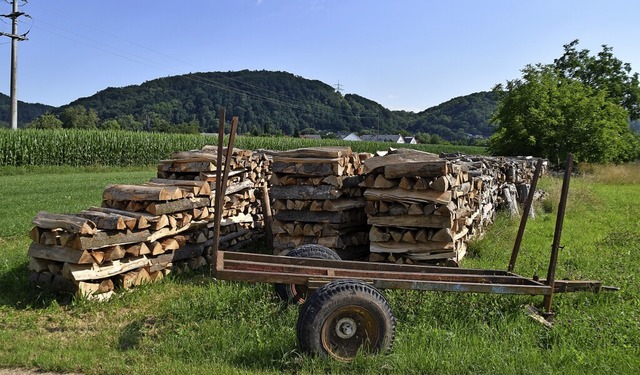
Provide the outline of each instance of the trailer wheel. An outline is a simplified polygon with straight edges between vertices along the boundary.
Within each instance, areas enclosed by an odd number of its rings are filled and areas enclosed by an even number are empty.
[[[331,249],[325,246],[316,244],[305,244],[307,245],[302,245],[289,252],[286,256],[302,258],[341,260],[341,259],[337,253]],[[303,285],[289,284],[274,284],[274,288],[280,299],[292,304],[303,304],[308,294],[307,287]]]
[[[297,324],[297,337],[301,350],[308,353],[331,357],[341,361],[348,361],[355,357],[359,350],[370,353],[387,352],[392,348],[395,332],[395,319],[385,298],[377,289],[359,280],[336,280],[320,288],[302,305]]]

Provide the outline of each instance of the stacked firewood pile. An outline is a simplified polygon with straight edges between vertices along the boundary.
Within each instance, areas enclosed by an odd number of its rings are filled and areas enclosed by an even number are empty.
[[[469,238],[482,234],[485,226],[493,221],[496,208],[504,202],[504,194],[511,191],[511,182],[526,185],[530,180],[533,173],[532,163],[526,160],[519,162],[512,159],[455,157],[441,158],[437,155],[411,150],[401,149],[390,152],[386,155],[372,158],[364,161],[364,172],[368,174],[365,180],[360,185],[367,188],[364,195],[367,200],[366,211],[370,226],[370,261],[383,261],[399,263],[418,263],[422,262],[448,264],[458,264],[465,255]]]
[[[30,233],[33,242],[28,251],[30,258],[31,282],[61,291],[76,292],[98,298],[108,298],[117,285],[125,288],[162,279],[168,272],[199,268],[205,265],[211,250],[213,233],[213,210],[216,155],[209,149],[173,154],[172,159],[161,161],[158,166],[158,177],[143,185],[110,185],[104,188],[102,207],[92,207],[75,214],[52,214],[41,211],[33,220],[34,227]],[[267,181],[269,161],[265,155],[234,149],[229,179],[224,202],[220,242],[220,249],[234,249],[252,240],[252,235],[264,225],[260,201],[256,196],[257,187]]]
[[[368,229],[364,209],[365,201],[362,195],[363,189],[359,186],[362,161],[368,154],[360,155],[352,152],[349,147],[317,147],[278,152],[273,157],[270,196],[273,201],[274,219],[272,226],[274,254],[283,254],[300,245],[307,244],[321,244],[334,250],[344,259],[357,259],[368,253]]]
[[[270,158],[266,153],[247,150],[233,149],[228,180],[222,215],[223,219],[221,223],[219,248],[225,250],[236,250],[254,241],[261,232],[265,224],[262,203],[259,192],[260,187],[267,184],[270,177]],[[158,179],[205,181],[209,183],[212,189],[215,189],[217,150],[210,146],[205,146],[202,150],[173,153],[172,159],[160,161],[158,168]]]

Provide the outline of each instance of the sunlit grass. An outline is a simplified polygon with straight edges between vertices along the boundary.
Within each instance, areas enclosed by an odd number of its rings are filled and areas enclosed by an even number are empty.
[[[417,292],[413,291],[385,291],[398,323],[393,351],[390,355],[360,356],[350,364],[302,355],[297,348],[295,329],[298,307],[279,304],[270,285],[219,281],[213,283],[205,271],[170,277],[157,284],[143,286],[130,292],[120,292],[107,304],[78,300],[27,286],[27,231],[35,211],[71,212],[98,203],[103,186],[108,183],[145,181],[155,172],[152,168],[139,170],[83,170],[14,172],[0,175],[0,248],[0,367],[22,367],[89,374],[143,374],[324,373],[479,374],[637,374],[640,370],[640,299],[638,295],[640,254],[640,184],[606,182],[585,175],[571,180],[568,208],[562,237],[557,276],[561,278],[596,279],[621,288],[620,292],[561,294],[554,296],[555,326],[550,330],[532,320],[522,311],[525,304],[541,305],[542,297]],[[561,180],[544,176],[539,185],[549,193],[546,203],[536,203],[536,219],[529,221],[515,271],[523,276],[546,275],[556,216]],[[500,214],[483,239],[474,241],[463,267],[501,269],[507,267],[518,222]]]

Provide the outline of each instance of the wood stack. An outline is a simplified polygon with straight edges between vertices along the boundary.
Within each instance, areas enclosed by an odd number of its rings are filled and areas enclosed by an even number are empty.
[[[112,294],[115,286],[126,288],[162,279],[180,261],[188,262],[192,268],[197,268],[207,263],[202,256],[208,240],[203,232],[208,222],[191,220],[187,223],[169,219],[171,215],[154,215],[116,210],[99,207],[92,207],[77,214],[52,214],[40,211],[33,220],[35,226],[30,233],[32,243],[28,251],[30,258],[31,282],[38,285],[51,287],[58,291],[77,292],[87,297],[107,298]]]
[[[362,189],[358,185],[361,180],[361,160],[366,156],[353,153],[349,147],[315,147],[278,152],[273,157],[270,195],[273,201],[274,219],[272,226],[274,252],[279,255],[303,244],[320,244],[335,250],[344,259],[356,259],[368,254],[368,230],[364,208],[365,202],[362,196]]]
[[[423,262],[440,264],[457,265],[466,253],[468,240],[472,237],[481,235],[487,225],[493,222],[496,210],[507,202],[511,194],[522,202],[528,193],[528,189],[534,170],[532,158],[521,159],[455,156],[451,155],[444,157],[407,149],[391,150],[383,156],[372,158],[364,162],[364,171],[369,175],[360,185],[367,188],[364,195],[367,200],[366,210],[370,227],[370,260],[403,263]],[[517,208],[517,203],[510,206]]]
[[[267,184],[270,176],[270,158],[266,153],[239,149],[233,149],[230,162],[230,168],[222,218],[219,249],[230,250],[236,250],[254,241],[262,232],[264,225],[264,214],[258,192],[260,187]],[[201,150],[178,152],[171,155],[171,159],[161,160],[158,166],[158,179],[177,180],[199,181],[208,183],[211,190],[215,189],[217,149],[211,146],[206,146]],[[209,207],[211,213],[214,207]]]
[[[41,211],[33,220],[34,227],[30,234],[33,242],[28,251],[30,258],[31,282],[61,291],[74,292],[100,299],[109,297],[117,285],[127,288],[147,282],[159,280],[169,272],[200,268],[206,264],[212,248],[213,226],[213,211],[216,155],[206,149],[174,154],[174,159],[160,161],[157,177],[142,185],[108,185],[103,192],[102,207],[91,207],[76,214],[52,214]],[[257,186],[267,183],[269,160],[266,155],[234,149],[231,172],[225,196],[221,226],[220,248],[230,250],[256,238],[255,232],[264,226],[260,201],[256,196]]]

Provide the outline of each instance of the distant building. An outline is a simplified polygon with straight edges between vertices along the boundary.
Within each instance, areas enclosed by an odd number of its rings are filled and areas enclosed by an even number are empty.
[[[406,143],[405,139],[402,135],[396,134],[398,135],[363,135],[359,137],[364,141],[382,142],[401,143]]]
[[[404,143],[409,144],[416,144],[418,143],[415,137],[404,137]]]
[[[355,133],[352,132],[352,133],[346,135],[342,134],[339,135],[339,138],[343,140],[350,141],[362,141],[361,137],[360,137]]]

